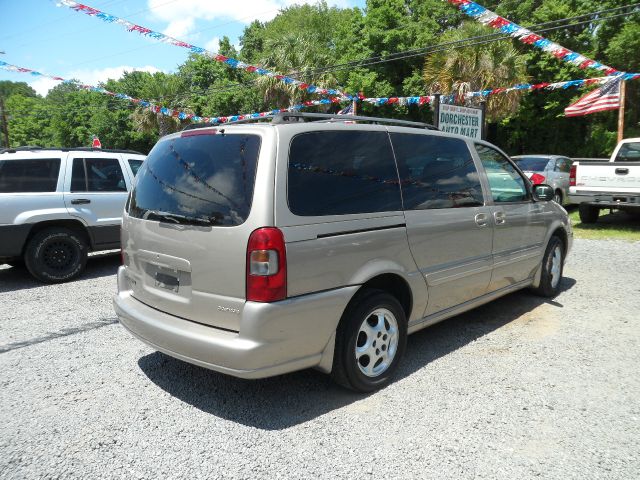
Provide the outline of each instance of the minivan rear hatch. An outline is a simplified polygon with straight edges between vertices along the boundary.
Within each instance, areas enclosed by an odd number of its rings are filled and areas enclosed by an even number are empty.
[[[236,331],[239,327],[239,316],[245,302],[245,275],[247,239],[254,227],[247,220],[252,209],[256,172],[262,139],[259,133],[227,133],[231,128],[221,129],[206,128],[186,131],[162,139],[152,150],[137,175],[137,181],[127,205],[123,226],[123,251],[127,274],[131,281],[133,297],[154,308],[190,320]]]

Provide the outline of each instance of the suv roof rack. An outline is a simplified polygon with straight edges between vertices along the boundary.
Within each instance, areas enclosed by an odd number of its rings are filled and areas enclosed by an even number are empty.
[[[145,155],[137,151],[122,149],[106,149],[87,147],[59,148],[51,147],[29,146],[17,147],[0,149],[0,154],[5,153],[13,153],[27,151],[64,151],[62,152],[75,151],[99,152],[116,153],[126,153],[130,154]]]
[[[256,122],[270,120],[272,124],[279,124],[296,123],[309,121],[324,122],[340,122],[351,121],[368,122],[376,124],[393,124],[416,128],[422,128],[432,130],[439,130],[435,126],[426,123],[395,119],[387,118],[352,115],[325,114],[319,113],[287,112],[281,112],[271,116],[250,118],[224,123],[200,123],[188,125],[184,130],[189,130],[216,126],[231,125],[245,123],[254,123]]]

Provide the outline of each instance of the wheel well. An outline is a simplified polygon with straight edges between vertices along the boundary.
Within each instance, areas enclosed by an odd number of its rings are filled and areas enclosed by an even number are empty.
[[[552,234],[552,236],[556,236],[557,237],[562,241],[564,250],[564,254],[566,255],[566,253],[568,242],[567,234],[565,230],[561,227],[558,227]]]
[[[45,221],[37,223],[32,227],[28,234],[23,247],[23,254],[26,246],[33,236],[45,229],[55,227],[60,227],[67,228],[83,236],[89,246],[92,246],[92,240],[85,227],[80,221],[74,220],[53,220],[49,221]]]
[[[407,320],[410,318],[413,300],[412,299],[412,294],[409,286],[403,278],[395,274],[382,274],[369,280],[362,285],[361,290],[368,289],[376,289],[384,291],[394,296],[400,303],[403,308]]]

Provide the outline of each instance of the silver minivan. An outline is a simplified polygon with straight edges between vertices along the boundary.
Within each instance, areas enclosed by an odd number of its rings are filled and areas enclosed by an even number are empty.
[[[122,235],[123,263],[118,272],[118,292],[113,302],[120,321],[134,336],[170,356],[243,379],[267,377],[311,367],[330,373],[338,383],[358,391],[373,391],[389,383],[404,352],[409,334],[526,286],[544,296],[558,294],[564,261],[572,243],[572,230],[566,211],[552,200],[554,191],[546,185],[533,186],[507,155],[489,143],[440,132],[422,124],[395,120],[296,113],[278,115],[271,121],[194,128],[162,138],[148,155],[125,208]]]

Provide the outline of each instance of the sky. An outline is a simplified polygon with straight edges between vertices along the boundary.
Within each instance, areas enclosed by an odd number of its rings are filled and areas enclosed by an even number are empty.
[[[77,79],[86,84],[95,85],[110,78],[118,79],[125,70],[135,70],[172,72],[188,57],[186,49],[148,39],[136,33],[127,32],[122,26],[105,22],[57,5],[57,0],[0,0],[0,53],[0,60],[21,67],[29,68],[48,75]],[[315,0],[75,0],[94,8],[215,52],[218,46],[218,39],[227,35],[236,46],[244,28],[254,20],[267,21],[275,17],[280,9],[294,4],[315,3]],[[35,80],[27,74],[10,72],[0,69],[0,80],[28,82],[39,94],[44,95],[59,82],[43,78]],[[327,4],[343,7],[364,6],[365,0],[329,0]]]

